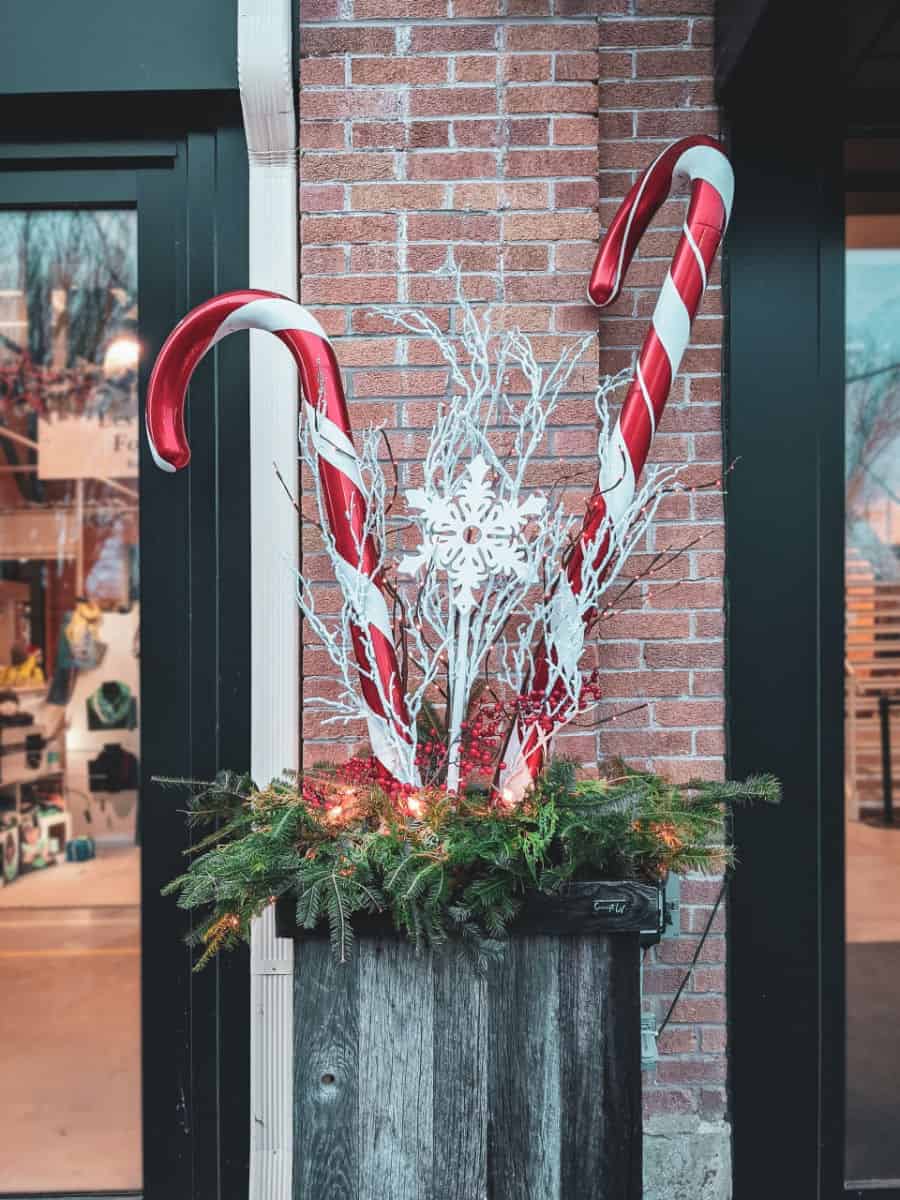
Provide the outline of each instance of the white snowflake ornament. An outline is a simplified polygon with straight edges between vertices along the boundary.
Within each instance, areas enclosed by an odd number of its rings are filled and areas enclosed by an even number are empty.
[[[397,567],[402,574],[415,574],[424,566],[433,565],[447,573],[454,607],[466,612],[476,605],[475,590],[493,575],[513,575],[523,580],[530,569],[527,547],[521,533],[529,518],[543,512],[545,497],[534,495],[522,501],[499,498],[489,482],[489,466],[480,453],[467,465],[462,480],[446,495],[423,489],[410,489],[405,494],[411,508],[421,510],[414,519],[422,531],[422,543],[417,553],[405,556]]]

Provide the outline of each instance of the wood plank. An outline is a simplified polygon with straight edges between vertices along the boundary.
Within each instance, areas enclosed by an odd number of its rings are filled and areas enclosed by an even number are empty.
[[[488,998],[486,977],[477,975],[470,961],[450,950],[434,957],[434,1092],[433,1125],[435,1135],[433,1193],[435,1200],[487,1200],[488,1058]]]
[[[573,1200],[560,1192],[559,965],[561,938],[530,936],[510,939],[504,959],[490,968],[490,1012],[488,1193],[492,1200]]]
[[[297,943],[295,966],[295,1015],[294,1068],[295,1080],[294,1195],[297,1200],[310,1200],[327,1195],[332,1200],[358,1200],[358,1083],[359,1042],[358,1015],[358,958],[355,954],[347,964],[335,964],[329,941],[308,939]]]
[[[639,946],[636,934],[606,938],[572,938],[560,944],[560,1059],[562,1104],[561,1195],[568,1200],[638,1200],[642,1189],[642,1128],[639,1005]]]
[[[359,1091],[360,1173],[359,1200],[432,1200],[433,1152],[433,1015],[434,991],[431,954],[418,955],[408,942],[390,939],[364,938],[357,942],[354,953],[359,963]]]

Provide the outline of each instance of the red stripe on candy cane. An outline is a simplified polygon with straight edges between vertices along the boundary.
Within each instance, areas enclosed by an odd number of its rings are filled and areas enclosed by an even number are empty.
[[[146,409],[147,436],[155,463],[169,473],[187,466],[191,456],[184,425],[186,392],[193,371],[207,350],[230,333],[248,328],[272,332],[288,347],[297,364],[306,414],[317,459],[328,523],[342,564],[339,581],[345,595],[353,595],[365,615],[365,627],[351,625],[362,693],[370,713],[368,724],[373,753],[392,776],[404,783],[418,783],[411,753],[405,763],[398,760],[395,739],[384,730],[387,723],[411,747],[410,725],[387,606],[378,581],[378,547],[365,529],[366,503],[339,368],[331,345],[315,318],[295,302],[271,292],[249,290],[224,293],[196,307],[173,330],[156,359],[148,390]]]
[[[630,504],[684,351],[717,251],[729,219],[733,195],[733,169],[716,141],[704,135],[678,141],[662,152],[630,190],[601,242],[588,289],[589,299],[600,308],[611,304],[619,295],[626,271],[644,231],[676,183],[688,182],[691,189],[689,209],[670,269],[665,279],[613,436],[614,462],[601,464],[597,487],[589,503],[578,546],[570,559],[567,572],[574,591],[580,591],[585,545],[591,545],[608,514],[613,519]],[[506,802],[517,803],[542,770],[548,747],[547,740],[534,729],[517,724],[512,730],[503,755],[506,764],[499,777],[500,792]],[[535,670],[527,690],[545,691],[549,677],[545,645],[536,653]],[[608,541],[600,545],[599,560],[607,551]]]

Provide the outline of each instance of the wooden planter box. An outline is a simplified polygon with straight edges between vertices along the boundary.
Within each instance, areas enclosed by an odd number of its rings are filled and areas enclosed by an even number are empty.
[[[279,933],[295,938],[295,1112],[294,1195],[297,1200],[639,1200],[642,1174],[639,965],[639,934],[660,932],[662,921],[661,889],[638,883],[583,883],[556,897],[534,896],[516,922],[504,958],[483,977],[453,952],[419,954],[381,918],[360,922],[351,962],[336,965],[326,933],[296,930],[291,903],[279,902]]]

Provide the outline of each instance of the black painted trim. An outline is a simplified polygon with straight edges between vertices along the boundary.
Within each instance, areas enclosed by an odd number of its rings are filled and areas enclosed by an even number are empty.
[[[735,209],[727,243],[728,325],[725,421],[727,458],[739,460],[727,496],[727,626],[729,771],[738,778],[755,770],[773,770],[784,782],[784,802],[779,808],[736,813],[734,834],[739,864],[729,893],[729,1006],[735,1200],[752,1200],[771,1192],[777,1163],[777,1195],[825,1200],[843,1196],[844,1099],[843,500],[843,117],[839,75],[838,20],[819,22],[817,54],[798,54],[804,28],[800,6],[767,12],[726,93],[726,115],[736,179]]]

